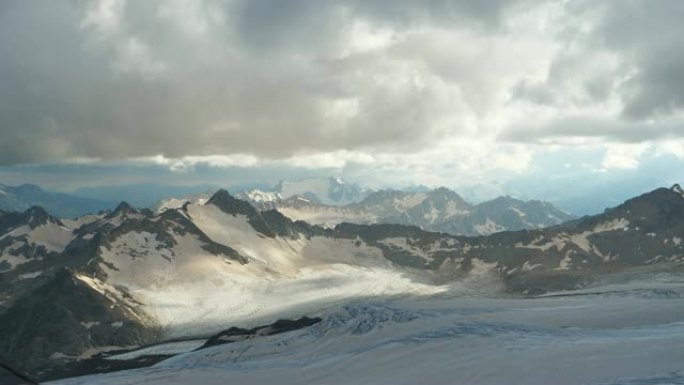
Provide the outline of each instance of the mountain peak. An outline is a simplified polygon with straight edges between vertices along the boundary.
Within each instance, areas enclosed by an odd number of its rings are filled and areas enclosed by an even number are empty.
[[[49,215],[41,206],[35,205],[25,211],[26,214],[31,216],[40,217],[48,217]]]
[[[328,205],[341,206],[360,201],[368,195],[369,191],[355,184],[346,182],[339,178],[335,177],[327,177],[323,178],[311,178],[294,181],[287,181],[281,180],[271,191],[277,193],[284,199],[297,195],[303,196],[307,199],[317,203]]]
[[[236,215],[238,214],[250,216],[256,214],[256,209],[247,202],[233,197],[226,189],[220,189],[208,200],[207,204],[213,204],[224,212],[229,214]]]
[[[219,189],[211,196],[208,202],[209,203],[215,202],[221,200],[230,199],[234,199],[233,197],[227,190],[223,189]]]
[[[428,192],[428,194],[434,197],[440,196],[450,200],[460,201],[461,203],[465,203],[465,201],[459,194],[452,190],[446,187],[442,186],[434,189]]]
[[[629,199],[620,205],[606,211],[616,213],[635,222],[643,218],[659,218],[663,215],[673,215],[679,217],[684,211],[684,201],[682,201],[682,192],[678,185],[669,188],[661,187],[633,198]]]
[[[124,201],[122,201],[115,209],[112,214],[114,215],[121,214],[126,214],[135,213],[138,211],[137,210],[133,208],[130,204]]]
[[[684,189],[677,183],[676,183],[669,189],[683,196],[684,198]]]
[[[50,219],[50,214],[41,207],[36,205],[34,205],[28,209],[24,212],[28,225],[33,228],[46,224]]]

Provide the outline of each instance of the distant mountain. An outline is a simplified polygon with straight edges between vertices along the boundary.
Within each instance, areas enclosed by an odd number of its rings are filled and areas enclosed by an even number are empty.
[[[281,198],[286,199],[293,196],[301,196],[313,202],[328,205],[344,205],[359,201],[366,197],[370,191],[359,186],[360,185],[346,183],[340,179],[331,177],[329,178],[314,178],[297,181],[282,181],[271,191],[277,194]]]
[[[271,195],[266,199],[255,191],[243,193],[240,197],[247,200],[260,209],[277,209],[285,215],[295,220],[303,220],[313,224],[331,227],[343,222],[362,224],[387,223],[417,226],[424,230],[442,232],[458,235],[485,235],[501,231],[543,228],[560,224],[575,217],[558,209],[549,203],[538,201],[523,201],[508,197],[502,197],[475,205],[468,202],[455,192],[443,187],[423,192],[413,192],[390,190],[384,190],[370,193],[363,201],[342,206],[323,205],[302,196],[293,196],[285,199],[279,194]]]
[[[298,317],[340,304],[373,297],[434,294],[454,290],[459,293],[467,287],[487,295],[533,295],[600,285],[613,277],[640,279],[680,271],[684,258],[684,196],[678,185],[645,193],[599,215],[584,217],[552,228],[501,232],[487,236],[467,237],[425,231],[413,226],[390,224],[340,224],[331,229],[291,220],[276,210],[261,211],[221,189],[205,202],[190,203],[158,213],[121,203],[115,210],[68,220],[53,217],[37,206],[20,213],[0,213],[0,354],[9,364],[43,379],[54,378],[61,368],[92,356],[178,338],[208,336],[235,325],[247,329],[287,317]],[[388,192],[371,197],[367,205],[381,207],[386,212],[410,212],[440,221],[476,208],[446,189],[436,189],[425,198]],[[526,209],[525,205],[503,197],[490,203],[480,210],[511,211]],[[528,213],[531,223],[539,219]],[[303,203],[304,198],[289,198]]]
[[[156,213],[162,213],[165,211],[172,209],[178,209],[182,208],[186,204],[190,203],[197,204],[203,204],[207,202],[213,194],[207,193],[202,193],[179,198],[170,198],[164,199],[158,202],[154,205],[149,208]]]
[[[673,176],[669,178],[660,178],[649,175],[639,175],[629,176],[622,173],[614,174],[608,173],[600,178],[588,178],[579,184],[575,176],[550,175],[532,175],[515,179],[502,183],[491,183],[459,186],[458,192],[466,199],[472,202],[480,202],[493,199],[499,196],[511,195],[525,199],[529,197],[552,202],[558,207],[579,216],[597,214],[610,207],[614,207],[629,198],[637,195],[644,191],[649,191],[664,185],[672,185],[681,175]],[[664,170],[663,175],[669,174]],[[544,179],[546,183],[539,182]]]
[[[0,184],[0,210],[11,211],[23,211],[33,206],[40,206],[53,215],[59,217],[74,217],[83,215],[87,213],[95,213],[102,210],[113,208],[116,204],[115,202],[81,197],[63,193],[51,192],[44,190],[38,186],[30,184],[26,184],[18,186],[9,186]]]
[[[253,185],[232,186],[228,189],[238,198],[256,203],[261,209],[272,208],[279,202],[294,197],[304,197],[309,201],[322,205],[339,206],[360,201],[373,191],[354,184],[347,183],[338,178],[329,178],[312,178],[295,181],[281,181],[275,186],[271,188],[262,186],[256,189]],[[149,202],[148,198],[139,199],[134,201],[128,199],[126,194],[119,195],[125,199],[130,201],[141,207],[150,207],[155,211],[162,211],[168,208],[180,208],[184,203],[206,200],[219,188],[208,188],[202,191],[200,187],[186,188],[185,193],[171,194],[176,187],[167,186],[162,190],[168,196],[162,199],[158,199],[151,204],[140,204]],[[152,186],[141,186],[143,190],[155,190]],[[145,196],[153,197],[159,194],[147,192]],[[107,193],[111,195],[111,191]]]

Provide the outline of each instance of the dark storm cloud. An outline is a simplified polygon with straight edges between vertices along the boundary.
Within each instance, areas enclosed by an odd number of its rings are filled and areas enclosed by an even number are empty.
[[[607,47],[621,53],[634,67],[635,73],[623,86],[625,104],[624,111],[625,116],[636,119],[647,118],[656,115],[669,114],[684,106],[684,38],[684,22],[684,2],[673,0],[651,1],[629,1],[620,2],[619,7],[605,11],[605,18],[596,31],[597,39]]]

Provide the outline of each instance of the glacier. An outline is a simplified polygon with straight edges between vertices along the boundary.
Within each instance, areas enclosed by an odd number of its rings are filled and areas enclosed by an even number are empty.
[[[330,308],[322,312],[323,322],[307,328],[279,335],[262,337],[180,354],[149,368],[60,380],[54,385],[116,384],[263,384],[267,383],[288,384],[492,384],[562,385],[579,384],[613,385],[658,384],[684,384],[684,283],[657,284],[648,289],[642,285],[623,285],[620,290],[568,293],[536,298],[467,298],[441,294],[431,296],[365,300]]]

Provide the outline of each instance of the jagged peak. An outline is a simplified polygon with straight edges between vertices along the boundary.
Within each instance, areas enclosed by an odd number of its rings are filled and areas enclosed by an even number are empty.
[[[431,191],[442,192],[454,192],[454,191],[445,186],[441,186],[436,188],[435,188]]]
[[[208,200],[207,204],[212,204],[222,210],[223,212],[234,215],[239,214],[250,216],[256,214],[256,209],[246,201],[235,198],[225,189],[220,189]]]
[[[55,223],[61,226],[62,222],[60,220],[54,217],[43,208],[37,205],[33,205],[28,210],[24,211],[23,215],[26,220],[27,224],[33,229],[39,226],[45,225],[49,222]]]
[[[684,198],[684,189],[679,185],[681,184],[676,183],[669,189],[683,196]]]
[[[639,206],[658,204],[662,204],[664,202],[669,202],[677,206],[681,206],[683,202],[681,200],[682,192],[676,190],[676,185],[669,188],[661,187],[629,199],[617,206],[606,210],[607,211],[628,210],[634,207]]]
[[[219,200],[230,199],[236,199],[225,189],[219,189],[212,195],[208,201],[208,203],[213,203]]]
[[[24,212],[26,215],[38,217],[45,217],[45,218],[49,217],[49,213],[44,209],[41,206],[35,205],[33,206],[32,206]]]
[[[458,193],[453,190],[443,186],[441,186],[429,191],[427,195],[434,196],[442,196],[452,200],[458,200],[464,202],[466,201],[458,194]]]
[[[525,201],[515,198],[509,195],[502,195],[493,199],[483,202],[484,203],[490,202],[503,203],[525,203]],[[529,202],[533,202],[531,201],[526,201]]]
[[[32,228],[47,224],[49,222],[55,222],[56,220],[50,216],[48,212],[40,206],[34,205],[28,209],[24,212],[24,216],[28,225]]]
[[[111,216],[115,216],[121,214],[125,215],[133,213],[138,213],[138,211],[125,201],[122,201],[114,210],[111,215]]]

